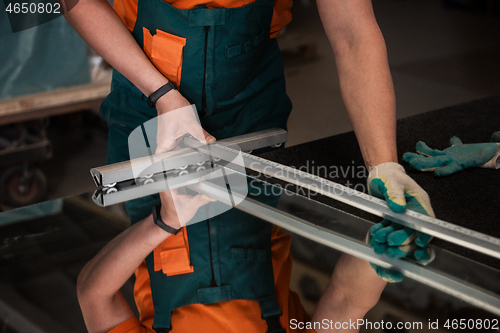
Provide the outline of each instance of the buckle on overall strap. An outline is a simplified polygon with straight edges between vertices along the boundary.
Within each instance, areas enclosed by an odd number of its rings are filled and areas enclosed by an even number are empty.
[[[286,331],[281,327],[279,319],[281,317],[282,313],[278,305],[275,295],[273,295],[268,297],[262,298],[258,300],[262,313],[262,318],[266,321],[268,328],[268,333],[286,333]]]
[[[267,333],[286,333],[286,330],[283,329],[280,324],[279,318],[281,317],[281,313],[278,315],[276,315],[264,318],[267,324],[268,328],[268,329]]]

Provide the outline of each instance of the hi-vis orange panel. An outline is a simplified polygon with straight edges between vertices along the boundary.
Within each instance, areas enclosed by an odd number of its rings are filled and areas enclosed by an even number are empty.
[[[178,9],[191,9],[199,5],[205,5],[209,8],[236,8],[255,2],[255,0],[164,0]],[[290,23],[292,17],[290,11],[294,0],[275,0],[273,17],[270,29],[270,37],[273,38],[277,37],[283,28]],[[115,10],[121,18],[129,30],[132,31],[136,22],[137,12],[138,0],[115,0],[113,6]],[[145,2],[149,0],[141,0]]]
[[[155,67],[170,81],[176,84],[177,88],[179,88],[181,81],[181,75],[183,56],[183,49],[186,43],[186,39],[164,32],[160,30],[156,30],[154,36],[147,28],[143,28],[144,46],[144,51]]]
[[[205,305],[201,304],[195,304],[182,307],[172,312],[172,333],[198,332],[209,333],[234,332],[255,333],[262,333],[267,332],[267,325],[261,318],[261,312],[258,301],[234,300],[218,303]],[[292,260],[289,252],[291,237],[287,234],[282,232],[279,227],[274,226],[272,233],[272,259],[276,293],[278,304],[283,313],[280,319],[281,326],[289,333],[314,333],[314,330],[291,330],[289,326],[289,319],[296,319],[300,322],[305,322],[311,319],[302,307],[298,295],[289,289]],[[149,277],[145,262],[135,271],[136,279],[134,291],[135,300],[140,314],[140,323],[136,318],[132,318],[117,326],[107,333],[156,333],[152,328],[154,318],[154,314]]]
[[[190,262],[189,247],[186,228],[184,226],[177,235],[172,235],[160,244],[154,251],[154,271],[161,271],[168,276],[190,273],[194,271],[194,269]]]

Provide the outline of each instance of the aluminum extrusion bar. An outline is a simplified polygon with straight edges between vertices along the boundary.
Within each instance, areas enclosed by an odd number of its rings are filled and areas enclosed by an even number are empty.
[[[246,197],[235,208],[267,221],[319,243],[357,257],[386,268],[394,268],[402,272],[405,276],[442,291],[500,316],[500,296],[496,294],[454,277],[438,271],[429,267],[419,265],[410,261],[392,259],[384,255],[378,255],[365,243],[340,234],[334,231],[317,226],[305,220],[283,212],[275,208]],[[227,200],[226,190],[208,182],[201,182],[187,187],[225,203],[231,205]],[[233,200],[239,194],[233,194]]]
[[[138,175],[134,175],[133,168],[147,167],[147,173],[152,174],[165,171],[163,164],[168,162],[168,168],[174,169],[210,160],[210,157],[205,154],[201,154],[191,148],[184,148],[179,150],[162,153],[157,155],[144,157],[91,169],[90,171],[96,186],[103,186],[136,178]],[[285,142],[287,137],[287,133],[284,129],[274,128],[218,141],[219,144],[226,144],[232,146],[236,145],[243,151],[249,151],[272,146],[279,146]]]
[[[186,137],[183,142],[187,147],[192,147],[202,153],[228,161],[232,161],[237,154],[241,154],[245,167],[265,175],[286,181],[350,205],[373,214],[396,222],[433,236],[500,259],[500,239],[438,219],[409,210],[404,213],[394,213],[387,205],[385,201],[317,176],[246,153],[241,152],[218,144],[202,145],[195,138]]]
[[[99,206],[104,207],[158,193],[169,189],[173,189],[202,181],[210,180],[215,177],[218,177],[214,171],[215,171],[221,167],[216,167],[176,177],[168,177],[168,183],[163,174],[159,174],[155,181],[147,184],[143,184],[139,186],[132,185],[124,186],[119,190],[107,193],[106,192],[106,188],[102,188],[95,191],[91,199]]]

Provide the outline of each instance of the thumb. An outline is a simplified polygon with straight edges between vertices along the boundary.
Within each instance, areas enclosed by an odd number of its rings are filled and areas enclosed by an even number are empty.
[[[371,194],[378,197],[382,197],[386,200],[388,205],[390,209],[397,213],[401,213],[405,211],[406,207],[406,203],[403,186],[396,181],[392,181],[388,179],[389,178],[384,176],[380,176],[371,181],[369,189]]]
[[[454,136],[451,138],[450,139],[450,145],[454,146],[459,145],[463,145],[463,142],[458,137]]]
[[[214,143],[216,142],[216,138],[211,135],[206,131],[203,128],[203,134],[205,139],[208,145],[209,144]]]
[[[202,143],[211,143],[215,142],[215,138],[212,136],[207,132],[197,123],[190,125],[188,132],[187,130],[187,132],[193,136],[196,139]]]

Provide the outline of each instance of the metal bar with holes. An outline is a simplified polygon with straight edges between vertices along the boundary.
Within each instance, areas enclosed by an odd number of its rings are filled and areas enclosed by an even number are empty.
[[[90,171],[96,186],[103,186],[133,179],[137,177],[134,173],[134,168],[140,169],[143,166],[147,166],[148,173],[152,174],[166,171],[165,167],[169,169],[183,168],[189,165],[200,163],[210,160],[209,156],[205,154],[200,154],[197,150],[190,148],[184,148],[179,150],[166,152],[152,156],[148,156],[118,163],[99,167],[91,169]],[[274,128],[218,141],[219,144],[223,144],[231,146],[236,146],[243,151],[249,151],[269,147],[278,147],[286,142],[287,133],[284,129]]]

